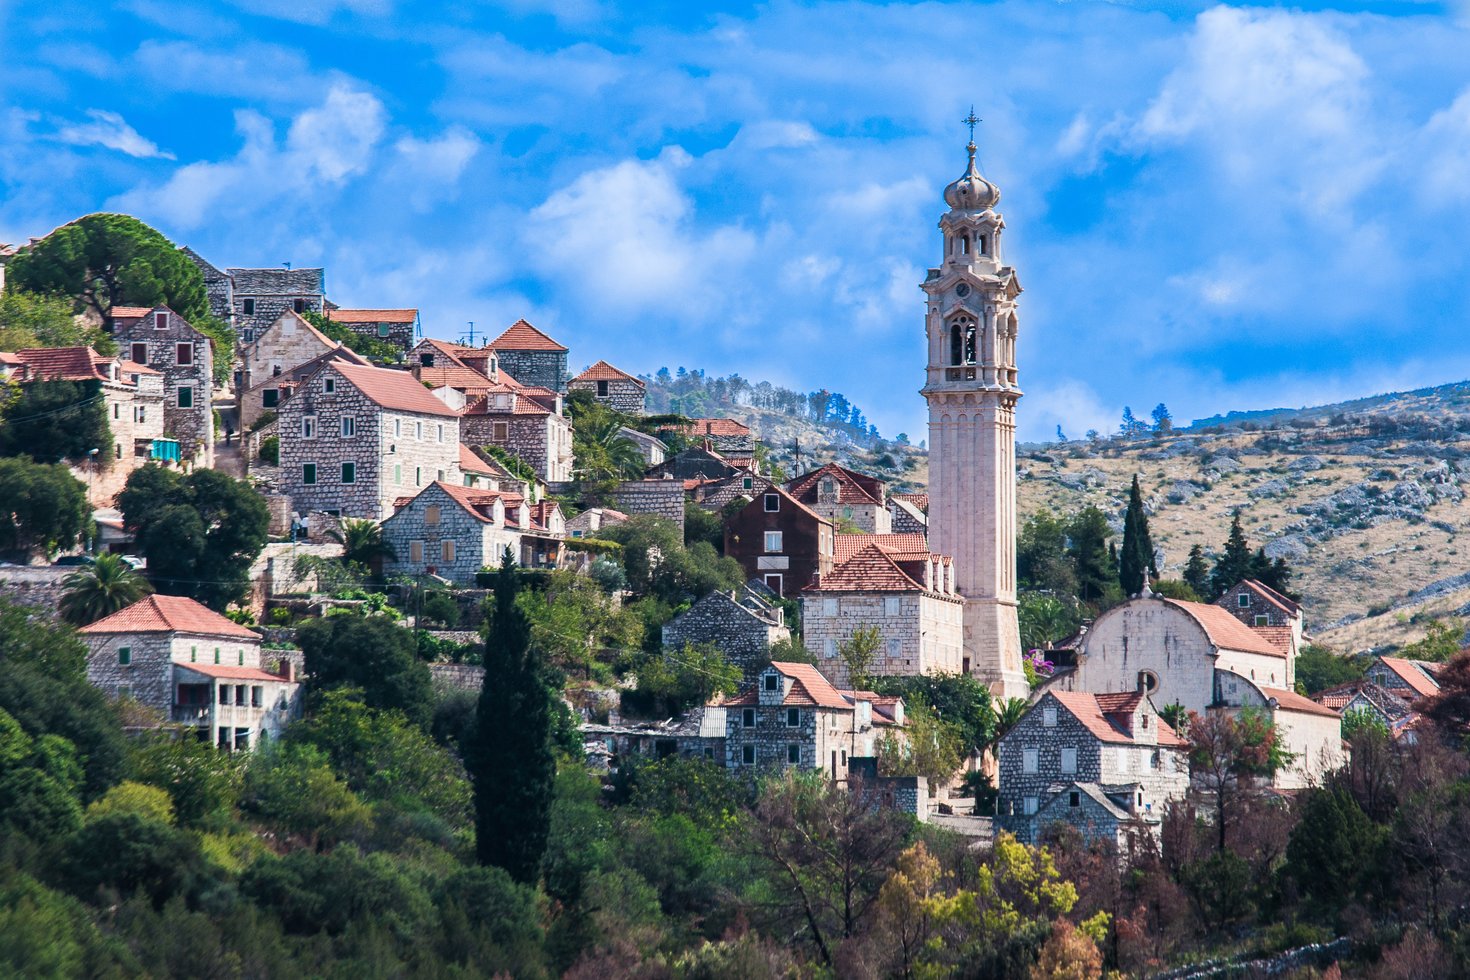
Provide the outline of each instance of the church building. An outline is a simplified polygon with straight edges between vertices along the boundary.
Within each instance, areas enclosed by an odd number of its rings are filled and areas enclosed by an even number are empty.
[[[963,598],[964,668],[1005,697],[1025,696],[1028,690],[1022,666],[1016,598],[1015,407],[1021,395],[1016,364],[1017,298],[1022,291],[1015,270],[1004,263],[1001,237],[1006,224],[995,208],[1001,198],[999,188],[977,171],[972,129],[967,171],[943,191],[949,209],[940,219],[944,253],[941,265],[930,269],[922,288],[926,294],[927,375],[922,393],[929,405],[929,543],[933,551],[953,557],[958,592]]]

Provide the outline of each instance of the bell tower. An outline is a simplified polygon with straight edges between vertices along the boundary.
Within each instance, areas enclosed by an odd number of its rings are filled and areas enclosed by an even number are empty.
[[[964,652],[970,672],[1002,697],[1023,697],[1029,692],[1022,666],[1016,598],[1015,409],[1020,396],[1016,364],[1017,298],[1022,291],[1014,269],[1004,264],[1002,244],[1005,222],[996,211],[1000,190],[977,171],[973,111],[966,121],[972,128],[967,171],[943,191],[949,210],[940,218],[944,258],[920,286],[926,294],[927,376],[922,393],[929,407],[929,537],[931,550],[954,558],[957,589],[964,598]]]

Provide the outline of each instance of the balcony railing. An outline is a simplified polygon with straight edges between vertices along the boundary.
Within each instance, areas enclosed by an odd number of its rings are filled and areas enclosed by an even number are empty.
[[[210,709],[208,705],[190,704],[184,705],[176,704],[172,706],[171,719],[173,723],[191,725],[207,725],[210,717]]]

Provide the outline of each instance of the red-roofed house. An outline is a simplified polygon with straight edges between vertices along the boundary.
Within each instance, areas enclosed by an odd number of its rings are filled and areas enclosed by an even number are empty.
[[[1442,665],[1401,658],[1380,656],[1366,671],[1366,677],[1410,702],[1436,694],[1440,688],[1436,674]]]
[[[955,592],[952,561],[925,551],[894,556],[872,544],[801,592],[804,644],[818,657],[821,671],[838,685],[852,684],[839,650],[858,629],[877,628],[881,641],[870,670],[877,676],[906,676],[943,673],[956,674],[968,671],[963,649],[963,598]],[[866,535],[837,535],[837,539],[859,537]]]
[[[489,344],[499,356],[502,367],[523,384],[541,386],[556,392],[563,392],[566,387],[568,349],[525,320],[520,319]]]
[[[419,313],[417,309],[349,309],[335,308],[329,305],[325,314],[329,320],[345,325],[356,334],[392,344],[405,352],[413,346],[419,323]]]
[[[433,574],[461,584],[474,584],[476,573],[483,567],[498,567],[507,547],[518,562],[521,557],[523,535],[532,528],[528,503],[518,493],[502,492],[499,488],[469,487],[435,481],[414,496],[398,500],[395,512],[382,523],[383,539],[393,546],[398,559],[385,562],[385,572],[413,575]]]
[[[1274,645],[1290,652],[1293,660],[1302,647],[1305,627],[1302,607],[1296,602],[1258,581],[1247,579],[1240,582],[1223,594],[1216,604],[1226,609],[1244,624],[1252,628]]]
[[[782,769],[788,766],[822,770],[835,781],[847,780],[852,758],[872,758],[876,752],[876,738],[884,731],[900,731],[904,723],[904,708],[902,700],[880,698],[873,693],[837,690],[815,667],[807,664],[773,662],[739,695],[723,703],[726,716],[725,749],[727,767],[736,768]]]
[[[78,631],[88,647],[88,680],[111,696],[129,698],[158,711],[164,719],[191,728],[199,739],[226,749],[248,749],[266,736],[277,737],[299,710],[299,686],[291,662],[283,661],[275,671],[263,668],[260,636],[187,597],[152,595]]]
[[[1300,695],[1289,689],[1263,684],[1229,670],[1217,670],[1215,676],[1216,695],[1212,710],[1235,711],[1254,709],[1266,713],[1277,729],[1279,741],[1292,756],[1291,764],[1275,774],[1271,785],[1278,789],[1299,789],[1320,783],[1324,775],[1342,767],[1346,760],[1342,742],[1341,713],[1329,706]]]
[[[330,360],[300,385],[295,394],[281,405],[279,421],[281,484],[299,514],[322,511],[346,517],[383,519],[392,513],[395,499],[413,495],[435,480],[460,484],[460,415],[407,372]]]
[[[1103,838],[1121,843],[1128,830],[1141,829],[1157,833],[1167,803],[1184,797],[1190,783],[1186,744],[1160,716],[1152,700],[1141,691],[1096,694],[1047,690],[1001,740],[998,749],[999,824],[1025,842],[1036,843],[1049,825],[1059,822],[1073,826],[1090,839]]]
[[[750,456],[754,450],[755,439],[752,430],[745,424],[731,418],[700,418],[681,425],[670,425],[660,429],[679,432],[691,442],[702,445],[709,449],[725,454]]]
[[[834,533],[832,524],[779,488],[772,486],[731,516],[725,523],[725,554],[740,561],[747,577],[760,580],[778,596],[793,595],[814,582],[817,576],[830,574],[833,566]]]
[[[615,367],[604,360],[600,360],[567,383],[569,391],[588,390],[597,401],[625,414],[642,416],[645,412],[646,385],[643,381]]]
[[[177,441],[182,459],[204,468],[212,468],[214,464],[213,368],[216,357],[233,359],[234,351],[214,351],[214,341],[187,322],[183,317],[164,306],[159,306],[138,317],[121,318],[113,310],[113,334],[122,356],[135,363],[148,366],[162,375],[164,390],[164,430],[167,437]]]
[[[784,487],[792,496],[839,527],[850,525],[863,533],[886,534],[891,531],[892,516],[887,507],[885,482],[830,463],[787,482]]]
[[[553,392],[549,400],[526,388],[501,384],[468,399],[462,418],[462,437],[466,444],[476,447],[494,446],[512,453],[530,466],[541,480],[549,484],[571,481],[573,462],[571,421],[546,402],[557,400]]]

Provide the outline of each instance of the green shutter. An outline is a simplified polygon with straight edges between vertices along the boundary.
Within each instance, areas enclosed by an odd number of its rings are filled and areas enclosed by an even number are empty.
[[[120,665],[129,665],[131,660],[131,651],[130,647],[120,647],[118,650],[118,661]]]

